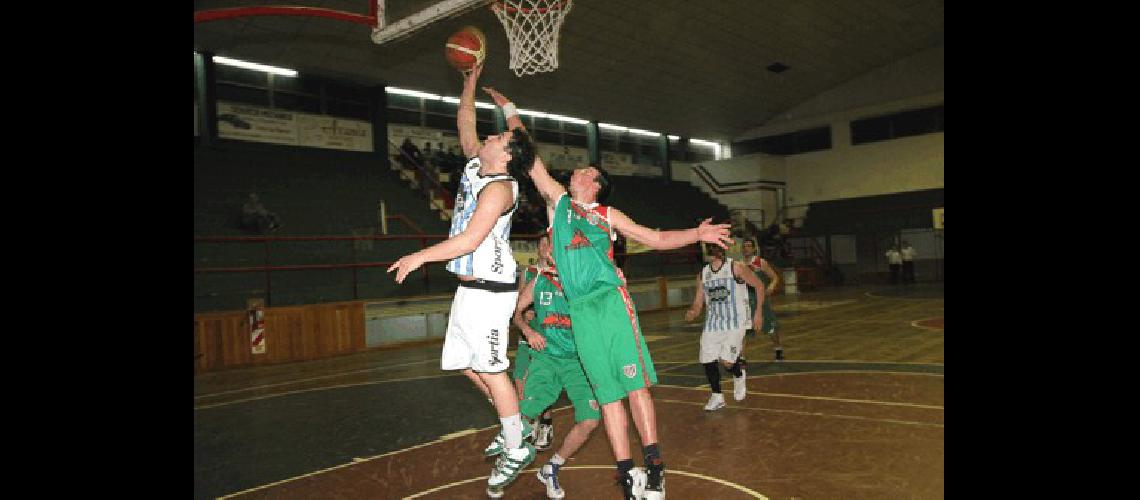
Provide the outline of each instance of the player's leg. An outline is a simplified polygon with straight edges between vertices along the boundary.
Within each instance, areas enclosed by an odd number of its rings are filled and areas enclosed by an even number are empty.
[[[488,387],[501,423],[505,449],[495,462],[488,480],[488,494],[493,497],[501,496],[503,488],[515,479],[520,471],[534,460],[535,448],[524,440],[526,430],[519,409],[519,401],[515,386],[507,372],[510,363],[506,355],[510,319],[518,292],[495,292],[478,289],[470,289],[470,297],[459,320],[463,325],[463,332],[473,351],[471,367]]]
[[[720,343],[716,334],[711,332],[703,332],[700,342],[699,361],[702,365],[709,383],[711,392],[709,401],[704,408],[705,411],[714,411],[723,408],[725,404],[720,382],[720,370],[718,366],[717,359],[720,348]]]
[[[611,359],[615,368],[620,367],[620,380],[629,398],[631,415],[641,439],[646,475],[644,498],[651,500],[664,497],[664,462],[660,454],[657,432],[655,407],[648,387],[658,382],[651,355],[642,333],[633,301],[624,287],[618,287],[618,293],[610,294],[602,317],[607,318],[607,331],[612,332]]]
[[[737,402],[746,398],[746,373],[744,367],[745,362],[740,357],[742,350],[745,333],[743,329],[727,331],[723,333],[723,337],[724,341],[719,352],[719,357],[723,366],[732,374],[734,382],[734,398]]]
[[[565,494],[558,479],[558,472],[568,458],[572,457],[586,441],[597,426],[601,415],[600,409],[583,371],[577,359],[561,359],[557,361],[561,386],[565,389],[574,409],[576,423],[567,434],[558,450],[538,472],[538,479],[546,485],[548,498],[563,498]]]
[[[615,365],[611,353],[614,335],[612,328],[613,322],[607,320],[604,314],[612,308],[606,306],[605,296],[613,290],[597,291],[570,303],[575,343],[583,369],[593,387],[597,402],[601,405],[602,420],[615,460],[618,480],[626,499],[642,499],[646,478],[644,471],[635,468],[630,449],[628,431],[628,417],[622,400],[627,393],[619,377],[623,377],[621,365]],[[627,319],[625,329],[629,329]]]

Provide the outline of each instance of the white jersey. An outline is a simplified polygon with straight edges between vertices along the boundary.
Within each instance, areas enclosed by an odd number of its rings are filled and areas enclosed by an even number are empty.
[[[505,174],[496,174],[485,176],[479,174],[480,161],[477,157],[469,160],[464,169],[460,184],[456,197],[449,238],[464,232],[475,211],[478,196],[482,189],[493,182],[502,181],[510,182],[513,202],[508,210],[499,216],[491,231],[472,253],[460,256],[448,262],[446,269],[458,275],[469,276],[495,282],[515,282],[517,265],[509,241],[512,216],[518,205],[518,184],[512,176]]]
[[[709,263],[701,270],[701,276],[706,309],[706,318],[705,331],[725,331],[746,329],[752,326],[750,305],[747,290],[747,285],[735,278],[733,274],[733,259],[726,258],[719,269],[714,271]]]

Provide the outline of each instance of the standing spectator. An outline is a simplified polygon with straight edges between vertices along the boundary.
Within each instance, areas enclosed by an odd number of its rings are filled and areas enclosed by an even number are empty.
[[[886,253],[890,270],[890,283],[893,285],[898,284],[899,280],[900,269],[902,264],[902,258],[898,249],[894,247],[890,247]]]
[[[263,234],[269,231],[275,231],[283,226],[279,222],[276,214],[268,211],[261,202],[256,193],[250,193],[248,201],[242,206],[241,225],[245,228]]]
[[[405,138],[400,147],[402,153],[400,157],[400,164],[406,168],[410,168],[409,161],[414,162],[419,162],[421,159],[421,152],[411,140],[410,138]]]
[[[900,253],[902,261],[903,283],[915,283],[914,260],[916,252],[907,241],[903,241]]]

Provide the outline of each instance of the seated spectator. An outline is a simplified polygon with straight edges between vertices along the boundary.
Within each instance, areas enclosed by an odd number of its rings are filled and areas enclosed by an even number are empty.
[[[268,211],[261,202],[256,193],[251,193],[248,201],[242,206],[241,221],[242,228],[264,234],[271,231],[275,231],[283,226],[278,220],[276,214]]]

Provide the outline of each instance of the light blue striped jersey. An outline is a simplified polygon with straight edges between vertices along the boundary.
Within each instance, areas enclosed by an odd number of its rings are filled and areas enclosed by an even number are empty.
[[[733,259],[726,258],[719,269],[713,270],[711,263],[706,265],[701,272],[701,277],[706,309],[706,319],[705,332],[746,329],[751,327],[751,314],[746,284],[734,276],[733,269]]]
[[[493,182],[509,182],[512,190],[513,204],[507,211],[499,216],[491,231],[472,253],[460,256],[448,262],[446,269],[458,275],[470,276],[496,282],[515,282],[517,265],[509,241],[512,216],[518,205],[518,184],[514,178],[506,174],[481,175],[479,172],[481,164],[477,156],[469,160],[464,168],[455,202],[449,237],[454,237],[465,230],[475,211],[479,194],[483,188]]]

